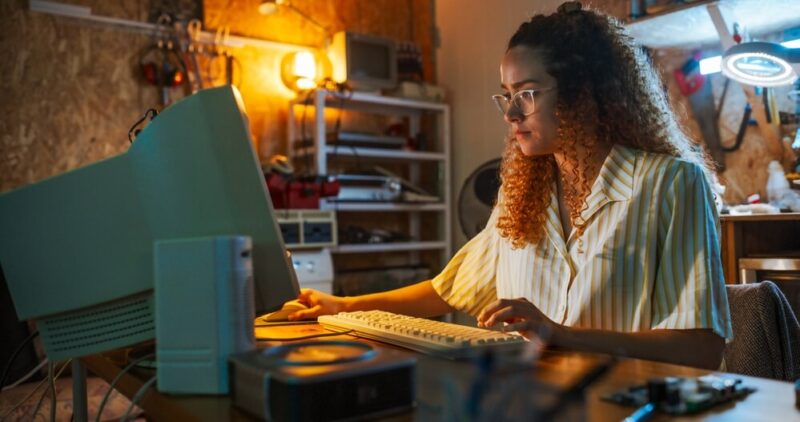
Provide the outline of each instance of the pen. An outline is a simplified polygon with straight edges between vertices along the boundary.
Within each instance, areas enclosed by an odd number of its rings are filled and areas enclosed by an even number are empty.
[[[642,422],[647,420],[651,417],[655,410],[655,405],[651,402],[644,405],[636,410],[631,415],[624,419],[624,422]]]

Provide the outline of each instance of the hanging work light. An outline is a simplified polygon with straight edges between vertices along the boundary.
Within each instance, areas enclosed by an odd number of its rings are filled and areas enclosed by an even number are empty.
[[[722,72],[728,77],[744,84],[768,87],[782,86],[791,84],[797,79],[800,60],[800,49],[791,49],[778,44],[765,42],[747,42],[733,46],[724,53],[722,59]]]

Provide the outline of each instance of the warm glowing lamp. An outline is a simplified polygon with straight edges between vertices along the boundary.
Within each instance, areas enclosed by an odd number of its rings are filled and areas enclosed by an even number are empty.
[[[281,78],[284,84],[290,89],[296,91],[306,91],[316,88],[319,82],[329,76],[331,66],[329,61],[326,56],[318,52],[304,51],[300,51],[287,54],[282,60],[281,65]]]
[[[276,12],[278,6],[284,3],[284,0],[265,0],[260,3],[258,9],[260,14],[264,15],[268,15],[272,14]]]

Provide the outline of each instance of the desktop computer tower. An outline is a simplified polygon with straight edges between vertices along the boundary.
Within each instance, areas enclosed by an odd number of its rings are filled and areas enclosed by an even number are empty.
[[[156,242],[154,251],[155,275],[155,299],[157,387],[162,392],[184,394],[227,394],[229,390],[228,357],[233,354],[245,352],[254,348],[253,322],[254,318],[252,252],[251,238],[243,236],[214,236]]]

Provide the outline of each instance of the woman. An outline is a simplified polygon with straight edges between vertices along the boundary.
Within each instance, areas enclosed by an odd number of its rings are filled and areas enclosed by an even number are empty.
[[[437,277],[405,288],[365,296],[340,298],[304,288],[299,299],[311,308],[290,316],[296,319],[343,311],[378,309],[418,316],[436,316],[457,309],[477,316],[478,326],[491,327],[502,323],[507,331],[517,330],[527,336],[547,331],[550,344],[576,350],[616,354],[708,368],[719,367],[726,338],[732,337],[729,312],[719,254],[718,219],[709,182],[712,172],[677,124],[658,78],[644,55],[614,19],[582,8],[579,2],[568,2],[550,16],[538,15],[520,26],[511,39],[500,67],[502,94],[493,97],[510,128],[501,170],[502,184],[498,202],[485,229],[464,246]]]

